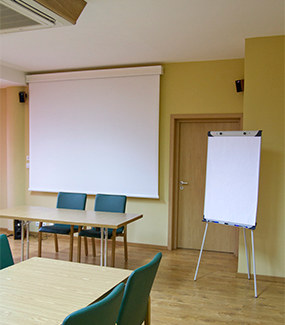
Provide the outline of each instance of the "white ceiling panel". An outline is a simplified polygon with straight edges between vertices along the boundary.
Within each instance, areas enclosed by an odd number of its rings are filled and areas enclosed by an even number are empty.
[[[246,38],[277,35],[284,34],[284,0],[119,0],[90,0],[80,16],[76,25],[54,29],[47,29],[6,34],[0,35],[0,60],[25,72],[30,72],[124,65],[189,61],[212,60],[239,58],[244,58],[244,43]]]

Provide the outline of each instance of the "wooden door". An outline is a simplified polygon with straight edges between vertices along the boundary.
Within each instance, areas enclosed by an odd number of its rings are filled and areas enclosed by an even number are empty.
[[[182,121],[179,126],[178,145],[178,178],[177,223],[177,247],[195,249],[200,249],[202,241],[205,225],[202,221],[203,215],[205,187],[206,165],[207,145],[208,131],[219,131],[240,130],[240,124],[239,120],[204,120]],[[233,227],[221,225],[210,224],[208,230],[204,250],[209,250],[227,252],[235,252],[237,248],[237,230]],[[183,182],[188,184],[181,184]]]

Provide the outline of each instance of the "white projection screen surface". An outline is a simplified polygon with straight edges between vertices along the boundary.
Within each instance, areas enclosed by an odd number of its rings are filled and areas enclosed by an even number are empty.
[[[247,227],[254,227],[256,224],[256,219],[258,200],[259,170],[260,160],[261,136],[249,136],[245,135],[235,136],[244,132],[233,131],[223,132],[228,135],[208,136],[208,143],[205,198],[204,207],[204,220]],[[250,134],[258,134],[258,131],[246,131]],[[233,132],[233,136],[229,135]]]
[[[158,198],[159,110],[160,76],[162,70],[160,66],[150,67],[102,70],[81,72],[34,75],[28,77],[29,87],[30,115],[29,152],[30,160],[29,191],[57,192],[61,191],[76,192],[91,194],[101,193],[122,194],[131,197]]]

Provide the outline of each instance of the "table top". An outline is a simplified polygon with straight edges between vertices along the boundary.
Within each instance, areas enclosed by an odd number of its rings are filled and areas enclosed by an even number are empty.
[[[68,209],[52,208],[33,206],[18,206],[13,208],[3,209],[0,210],[0,218],[17,219],[27,221],[35,221],[57,223],[73,225],[78,225],[96,227],[104,227],[116,229],[128,224],[143,217],[143,214],[121,213],[101,212],[89,210],[80,210]]]
[[[101,267],[93,265],[42,258],[34,257],[25,261],[6,268],[0,271],[0,324],[21,325],[61,324],[65,317],[72,312],[88,305],[99,299],[121,282],[126,280],[132,271],[128,270],[108,267]]]

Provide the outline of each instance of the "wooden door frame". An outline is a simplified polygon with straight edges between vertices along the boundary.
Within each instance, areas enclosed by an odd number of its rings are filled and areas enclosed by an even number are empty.
[[[178,219],[177,215],[178,203],[178,186],[175,185],[178,184],[179,141],[180,127],[182,122],[200,122],[198,121],[205,122],[221,122],[231,120],[239,122],[241,131],[242,129],[242,122],[243,114],[239,113],[234,114],[175,114],[171,115],[170,126],[170,164],[169,173],[170,171],[169,180],[169,209],[168,232],[168,249],[170,250],[177,249],[177,227]]]

